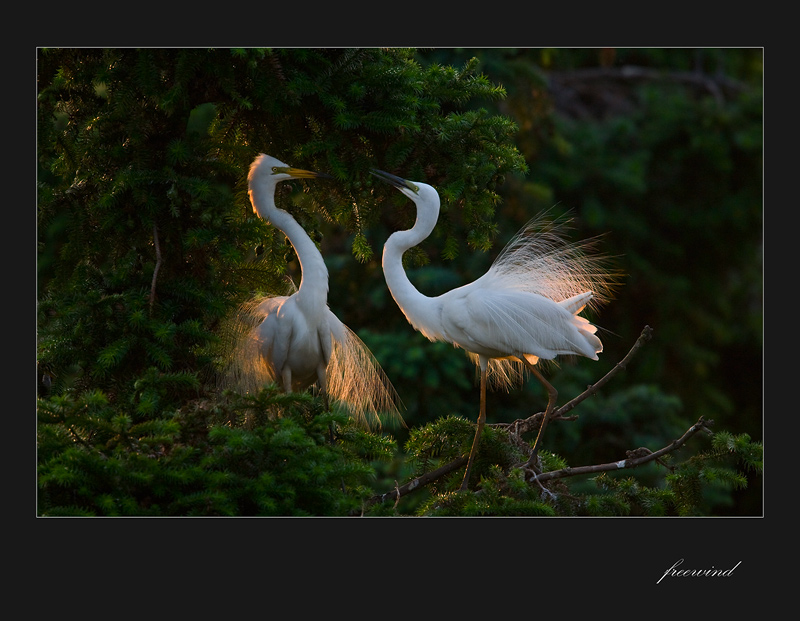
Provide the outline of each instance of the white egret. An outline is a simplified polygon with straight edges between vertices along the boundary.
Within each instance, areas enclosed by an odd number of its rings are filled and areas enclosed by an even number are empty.
[[[596,334],[596,327],[578,314],[588,305],[599,303],[610,290],[610,277],[600,269],[600,257],[590,257],[581,251],[587,244],[566,244],[555,228],[537,233],[539,223],[532,221],[515,236],[484,275],[471,283],[435,297],[428,297],[417,290],[407,277],[402,264],[402,256],[406,250],[420,243],[432,233],[438,219],[440,200],[437,191],[428,184],[409,181],[383,171],[373,170],[374,175],[392,185],[416,204],[416,221],[412,229],[394,232],[385,243],[382,262],[386,282],[394,299],[412,326],[430,340],[448,342],[467,351],[480,368],[480,409],[476,431],[461,488],[466,490],[485,421],[487,374],[493,373],[497,384],[509,386],[526,369],[538,378],[548,392],[548,403],[528,464],[534,465],[544,430],[556,402],[557,392],[535,366],[539,359],[550,360],[558,355],[575,354],[597,360],[603,346]]]
[[[274,195],[277,183],[288,179],[321,177],[327,175],[290,167],[273,157],[261,153],[252,163],[248,174],[249,194],[254,211],[281,231],[293,246],[301,266],[301,283],[292,295],[260,297],[243,305],[232,329],[234,335],[230,363],[222,383],[248,391],[258,389],[268,382],[276,382],[287,392],[304,390],[316,382],[328,406],[328,398],[340,401],[356,420],[368,427],[380,427],[382,414],[403,424],[397,405],[399,401],[392,385],[367,347],[327,306],[328,272],[321,254],[311,239],[291,214],[275,205]]]

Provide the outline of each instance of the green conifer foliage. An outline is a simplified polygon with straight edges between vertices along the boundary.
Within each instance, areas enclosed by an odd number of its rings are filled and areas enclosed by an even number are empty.
[[[59,396],[39,403],[39,505],[45,515],[126,516],[346,515],[360,512],[363,500],[369,495],[375,460],[388,461],[397,449],[392,440],[353,428],[345,413],[321,411],[321,402],[308,395],[281,395],[272,387],[255,396],[232,399],[224,405],[198,400],[174,411],[146,417],[135,417],[112,405],[101,392],[86,393],[76,400]],[[336,443],[329,440],[332,426],[339,430]]]
[[[335,182],[289,186],[277,198],[317,240],[325,221],[353,234],[352,254],[365,260],[374,254],[364,231],[381,217],[382,200],[372,190],[369,168],[405,169],[408,174],[449,184],[444,210],[461,210],[473,231],[469,241],[479,248],[492,234],[494,187],[509,172],[526,167],[511,140],[515,125],[472,104],[504,96],[502,89],[476,74],[474,63],[460,67],[422,67],[409,50],[356,49],[45,49],[39,52],[39,510],[42,514],[334,514],[353,509],[348,500],[363,490],[352,481],[371,469],[372,455],[358,453],[349,460],[334,458],[335,450],[296,420],[289,408],[283,417],[264,419],[263,428],[247,428],[235,417],[222,424],[198,415],[190,420],[180,413],[218,397],[213,383],[218,328],[227,313],[253,292],[285,293],[287,264],[294,259],[284,237],[253,214],[247,197],[246,170],[258,152],[267,152],[295,165],[332,174]],[[185,425],[197,426],[197,416],[206,432],[187,442]],[[295,470],[278,467],[282,449],[294,458]]]

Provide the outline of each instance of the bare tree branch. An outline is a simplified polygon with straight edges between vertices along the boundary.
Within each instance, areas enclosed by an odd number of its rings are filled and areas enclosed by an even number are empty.
[[[449,473],[454,471],[466,465],[469,456],[463,456],[433,471],[424,474],[414,479],[408,483],[384,494],[371,497],[367,502],[368,506],[376,503],[383,502],[387,500],[393,500],[397,501],[402,497],[415,490],[419,489]]]
[[[633,357],[644,344],[652,338],[652,328],[646,325],[635,343],[623,359],[618,363],[603,377],[594,384],[589,386],[585,391],[554,411],[550,419],[574,420],[574,417],[563,416],[585,399],[595,394],[619,372],[625,369]],[[515,421],[511,423],[497,423],[490,425],[496,428],[505,428],[517,435],[534,430],[541,424],[543,413],[539,412],[526,419]]]
[[[713,424],[713,420],[706,421],[702,416],[701,418],[679,438],[660,450],[653,452],[643,447],[627,453],[627,458],[616,462],[588,466],[570,467],[555,471],[546,472],[538,475],[531,469],[526,469],[526,480],[531,481],[535,480],[539,483],[554,479],[593,473],[623,469],[634,468],[658,459],[664,455],[674,451],[684,445],[688,439],[701,430],[710,431],[709,427]]]
[[[158,273],[161,267],[162,259],[158,235],[158,229],[156,224],[154,224],[153,231],[154,243],[156,255],[156,262],[152,279],[151,289],[149,301],[149,309],[151,315],[152,313],[152,309],[155,297],[156,285]]]
[[[588,474],[634,468],[653,461],[659,461],[661,457],[680,448],[693,436],[701,430],[709,433],[713,420],[706,420],[702,417],[687,430],[683,435],[666,446],[654,452],[645,447],[627,452],[626,459],[609,463],[576,467],[570,467],[538,474],[532,468],[526,468],[526,481],[535,482],[540,485],[544,482],[551,480]],[[465,465],[468,458],[464,456],[449,463],[431,472],[416,478],[404,485],[384,494],[371,497],[364,506],[368,506],[388,500],[394,500],[396,505],[400,498]],[[543,491],[548,492],[546,488],[542,487]]]
[[[550,74],[565,82],[577,82],[612,79],[630,81],[673,81],[704,89],[716,97],[721,97],[720,90],[723,88],[735,92],[739,92],[746,89],[746,85],[722,75],[712,76],[699,71],[673,71],[667,72],[639,66],[628,65],[619,67],[601,67],[578,69],[567,72],[554,72]]]
[[[588,397],[593,395],[601,388],[615,375],[620,371],[625,369],[633,357],[643,345],[643,344],[651,339],[653,330],[648,324],[643,329],[639,337],[631,349],[621,361],[602,378],[597,382],[587,388],[587,390],[556,410],[553,415],[562,416]]]
[[[727,77],[721,65],[711,73],[704,68],[707,64],[703,50],[695,50],[695,68],[687,71],[669,71],[634,65],[619,66],[601,62],[602,66],[558,71],[545,71],[542,75],[555,108],[559,114],[578,119],[604,119],[621,115],[630,115],[642,105],[636,91],[641,84],[660,84],[671,83],[679,85],[683,91],[701,96],[711,95],[719,106],[749,90],[750,86],[745,82],[735,80]]]

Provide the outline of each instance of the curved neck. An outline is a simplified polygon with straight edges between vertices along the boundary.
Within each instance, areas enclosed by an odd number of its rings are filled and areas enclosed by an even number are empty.
[[[417,217],[414,227],[408,230],[395,232],[390,236],[384,246],[382,265],[386,282],[392,296],[410,323],[424,334],[428,336],[422,328],[423,319],[430,314],[433,299],[419,292],[409,280],[402,263],[402,257],[406,250],[420,243],[431,234],[438,218],[438,210],[420,210],[418,205],[417,210]]]
[[[249,196],[254,209],[260,216],[277,228],[286,236],[294,248],[301,266],[301,281],[297,292],[298,302],[305,302],[312,305],[323,305],[327,304],[328,280],[328,272],[321,254],[306,232],[289,213],[276,207],[274,200],[274,195],[276,183],[269,183],[262,180],[250,182]]]

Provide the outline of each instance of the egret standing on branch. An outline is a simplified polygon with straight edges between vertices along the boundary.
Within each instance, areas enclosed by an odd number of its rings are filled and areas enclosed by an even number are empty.
[[[295,250],[302,272],[300,285],[292,295],[260,297],[243,305],[235,321],[233,350],[224,383],[245,390],[256,390],[269,382],[276,382],[287,392],[304,390],[316,382],[322,392],[328,408],[328,398],[340,401],[358,421],[369,427],[380,426],[380,416],[385,414],[396,421],[403,422],[396,405],[399,400],[390,382],[367,347],[327,306],[328,272],[321,254],[314,243],[290,213],[276,207],[274,197],[277,183],[288,179],[321,177],[327,175],[290,167],[270,155],[261,154],[253,161],[248,175],[249,195],[254,211],[285,234]]]
[[[602,302],[611,288],[610,276],[600,269],[600,257],[585,256],[582,250],[587,244],[565,244],[556,227],[536,233],[540,223],[533,221],[519,232],[483,276],[471,283],[435,297],[429,297],[419,292],[408,279],[402,264],[402,254],[431,235],[438,219],[440,200],[436,189],[424,183],[412,182],[382,171],[373,170],[373,174],[395,187],[416,204],[417,218],[412,229],[393,233],[385,244],[382,263],[386,281],[394,299],[413,327],[432,341],[446,341],[467,351],[480,367],[480,410],[476,431],[461,488],[466,490],[485,421],[487,375],[492,371],[498,384],[510,385],[526,369],[538,378],[548,392],[548,403],[528,464],[534,466],[544,430],[555,405],[557,392],[535,366],[539,359],[549,360],[563,354],[577,354],[596,360],[603,347],[596,334],[596,327],[577,314],[590,304]]]

